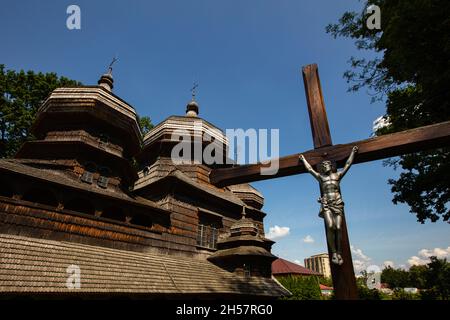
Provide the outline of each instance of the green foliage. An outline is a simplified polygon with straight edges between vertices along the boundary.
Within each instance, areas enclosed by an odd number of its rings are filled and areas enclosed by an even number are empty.
[[[444,259],[442,260],[435,257],[431,257],[431,262],[426,266],[428,267],[427,272],[425,276],[426,282],[426,287],[437,294],[434,294],[440,299],[448,300],[450,297],[450,264]]]
[[[151,121],[150,117],[146,116],[142,117],[139,117],[138,122],[139,120],[139,124],[141,131],[142,135],[145,136],[154,126]]]
[[[390,122],[389,126],[378,131],[377,134],[384,134],[449,120],[450,116],[450,91],[448,87],[450,80],[450,14],[450,2],[446,0],[370,0],[365,2],[362,12],[347,12],[340,18],[338,23],[328,25],[326,31],[336,37],[341,36],[355,40],[355,45],[358,49],[376,52],[376,57],[370,60],[354,57],[350,58],[351,69],[345,72],[344,76],[350,85],[349,90],[354,91],[367,87],[371,92],[372,100],[386,99],[386,117]],[[444,148],[436,150],[405,155],[385,163],[404,169],[397,180],[388,180],[394,194],[393,203],[408,203],[411,213],[415,214],[419,222],[443,220],[448,221],[450,217],[449,203],[450,199],[450,148]],[[368,16],[365,10],[371,4],[379,5],[381,11],[381,30],[369,30],[365,23]]]
[[[362,270],[360,273],[361,276],[360,276],[356,278],[356,282],[357,286],[365,286],[367,284],[368,274],[366,270]]]
[[[367,274],[363,273],[357,280],[358,291],[360,299],[369,300],[384,300],[388,299],[397,300],[435,300],[439,299],[448,301],[450,293],[450,263],[443,259],[438,259],[435,257],[430,257],[430,261],[427,265],[413,266],[408,270],[396,269],[388,267],[383,270],[381,276],[381,282],[387,284],[394,292],[390,295],[374,289],[368,289],[366,284]],[[419,288],[419,293],[411,293],[404,290],[404,288]]]
[[[358,294],[359,299],[364,300],[384,300],[388,299],[388,296],[387,296],[381,292],[376,289],[369,289],[367,286],[368,274],[366,270],[361,271],[361,276],[356,279]]]
[[[394,269],[390,267],[383,269],[381,276],[381,282],[386,284],[392,289],[394,289],[394,294],[392,298],[401,300],[410,299],[419,299],[432,300],[441,299],[448,300],[450,296],[450,263],[445,260],[447,259],[438,259],[435,257],[430,257],[430,261],[427,265],[413,266],[408,271],[400,269]],[[403,288],[407,287],[417,288],[420,289],[420,294],[413,294],[404,292]]]
[[[440,297],[439,292],[435,289],[428,289],[420,292],[420,299],[423,300],[438,300]]]
[[[30,71],[26,72],[22,70],[18,72],[11,70],[6,70],[4,65],[0,65],[0,157],[12,157],[24,141],[34,138],[30,134],[29,129],[35,117],[36,111],[48,95],[57,87],[65,87],[82,85],[78,82],[64,77],[59,77],[54,73],[37,73]]]
[[[282,277],[278,279],[281,284],[289,290],[293,295],[284,299],[288,300],[318,300],[322,299],[321,292],[318,281],[317,277],[313,276],[295,277],[297,276],[288,276],[286,277]]]
[[[420,294],[406,292],[404,289],[402,289],[398,288],[400,289],[395,289],[393,294],[391,298],[393,299],[391,300],[418,300],[421,298]]]
[[[332,278],[330,277],[325,277],[321,276],[319,279],[319,283],[326,286],[330,287],[334,287],[333,286]]]
[[[395,288],[400,288],[411,287],[410,282],[409,275],[408,271],[401,269],[395,269],[390,267],[386,267],[388,268],[383,269],[381,276],[381,282],[384,283],[388,284],[390,288],[394,289]]]
[[[426,288],[426,280],[427,266],[425,265],[419,265],[417,266],[411,266],[409,270],[409,287],[413,287],[417,288],[422,289]]]
[[[370,289],[365,285],[367,284],[359,282],[357,283],[358,295],[359,299],[364,300],[382,300],[382,294],[376,289]]]

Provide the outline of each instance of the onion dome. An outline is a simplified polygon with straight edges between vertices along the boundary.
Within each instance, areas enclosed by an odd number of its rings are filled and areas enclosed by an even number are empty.
[[[114,57],[112,61],[109,65],[108,67],[108,71],[104,74],[101,77],[98,81],[99,86],[103,87],[104,88],[108,91],[112,91],[113,87],[113,85],[112,68],[113,64],[118,60],[117,57]]]
[[[140,152],[142,140],[136,112],[133,107],[119,97],[112,93],[113,81],[111,63],[107,72],[101,76],[97,86],[62,87],[54,89],[38,110],[31,131],[37,139],[25,142],[15,156],[19,159],[53,160],[63,163],[68,159],[76,160],[79,166],[74,168],[71,177],[84,183],[93,184],[92,174],[110,177],[111,185],[118,188],[125,188],[138,178],[137,174],[131,165],[129,159]],[[109,184],[98,180],[97,184],[102,188]],[[100,171],[109,173],[100,175]]]
[[[199,113],[199,107],[198,103],[194,100],[192,100],[187,104],[186,109],[186,116],[191,117],[197,117]]]
[[[109,72],[104,74],[103,74],[99,80],[98,81],[99,86],[100,86],[104,88],[109,91],[112,91],[113,87],[113,78],[111,73]]]

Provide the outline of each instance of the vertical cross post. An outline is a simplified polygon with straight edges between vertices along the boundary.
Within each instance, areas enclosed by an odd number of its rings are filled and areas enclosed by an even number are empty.
[[[323,147],[332,145],[332,141],[328,123],[324,101],[321,88],[317,64],[313,64],[303,67],[302,72],[304,83],[311,126],[313,140],[315,149],[319,149]],[[329,259],[333,283],[334,292],[336,299],[358,299],[355,275],[353,266],[345,217],[343,214],[342,225],[342,244],[341,242],[343,265],[337,265],[331,262],[332,253],[327,241]],[[323,159],[326,160],[326,154]]]
[[[323,97],[318,70],[317,64],[311,64],[303,67],[302,72],[304,83],[309,115],[314,146],[314,148],[318,148],[332,145],[332,141]]]

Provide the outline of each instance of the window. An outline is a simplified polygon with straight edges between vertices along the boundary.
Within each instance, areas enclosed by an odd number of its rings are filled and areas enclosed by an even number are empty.
[[[124,222],[126,221],[126,215],[123,210],[119,207],[113,206],[111,206],[104,209],[101,215],[101,217]]]
[[[219,214],[213,212],[205,209],[200,209],[198,216],[199,220],[197,235],[197,245],[203,247],[213,249],[217,249],[217,242],[219,234],[219,230],[223,227],[222,218]]]
[[[144,214],[135,214],[131,219],[130,223],[133,224],[142,226],[150,228],[152,227],[152,221],[150,217]]]
[[[143,171],[143,175],[146,176],[150,173],[150,169],[147,165],[146,167],[144,167]]]
[[[90,162],[87,162],[85,166],[84,171],[81,177],[81,181],[86,182],[84,183],[92,184],[93,182],[93,174],[96,170],[96,166],[94,163]]]
[[[95,207],[93,203],[88,199],[84,198],[76,197],[68,201],[64,204],[64,209],[70,210],[86,214],[93,215],[95,214]]]
[[[108,176],[110,175],[110,169],[106,167],[100,167],[99,170],[100,177],[97,179],[97,185],[102,188],[107,188],[109,180]]]
[[[109,180],[110,179],[104,176],[99,176],[98,180],[97,181],[98,186],[102,188],[107,188],[108,182]]]
[[[197,244],[199,246],[200,246],[208,248],[215,249],[217,244],[218,233],[218,229],[212,226],[200,224],[198,225]]]
[[[52,191],[44,186],[41,186],[37,187],[33,187],[26,192],[23,196],[23,200],[30,201],[30,202],[42,204],[56,207],[58,204],[57,198],[56,197]]]
[[[251,277],[251,269],[250,265],[246,264],[244,264],[243,267],[243,273],[244,277]]]
[[[100,133],[99,136],[99,141],[104,144],[107,144],[109,141],[109,136],[104,133]]]
[[[85,170],[82,175],[81,177],[81,181],[85,182],[86,183],[92,184],[93,180],[93,173]]]
[[[3,180],[1,184],[0,185],[0,195],[3,196],[8,197],[12,197],[13,195],[13,189],[11,185],[6,181],[2,179]]]

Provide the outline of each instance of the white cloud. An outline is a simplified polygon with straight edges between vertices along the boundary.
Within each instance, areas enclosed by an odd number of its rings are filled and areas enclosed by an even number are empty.
[[[417,256],[413,256],[408,259],[408,262],[410,266],[417,265],[422,265],[426,264],[430,262],[429,258],[432,256],[435,256],[440,259],[449,258],[450,254],[450,246],[446,248],[423,249],[419,251]]]
[[[383,266],[386,268],[389,267],[393,268],[395,267],[395,263],[393,261],[387,260],[383,262]]]
[[[442,259],[447,258],[450,254],[450,246],[447,248],[442,248],[444,249],[439,248],[435,248],[431,250],[427,249],[423,249],[419,251],[419,254],[420,256],[428,258],[432,256],[436,256],[437,258]]]
[[[360,259],[364,261],[368,261],[372,259],[370,258],[363,253],[362,250],[357,248],[352,245],[351,246],[351,250],[354,255]]]
[[[356,274],[358,274],[362,271],[366,269],[366,263],[360,260],[354,258],[353,263]]]
[[[307,235],[304,239],[303,237],[303,242],[306,243],[314,243],[315,240],[313,239],[311,235]]]
[[[369,263],[371,260],[371,258],[364,254],[361,249],[359,249],[351,245],[351,251],[354,257],[353,262],[354,267],[356,274],[359,274],[361,271],[366,270],[369,265]]]
[[[373,121],[373,126],[372,131],[373,129],[373,135],[375,135],[375,132],[380,129],[390,125],[390,121],[389,117],[381,116],[377,118]]]
[[[294,260],[294,264],[295,263],[299,265],[303,265],[300,263],[302,262],[298,260]]]
[[[267,235],[266,233],[266,238],[271,239],[271,240],[284,237],[288,235],[289,235],[290,229],[289,227],[282,227],[275,225],[274,227],[270,227],[269,229],[269,233]]]
[[[428,259],[424,259],[420,258],[417,256],[413,256],[407,260],[410,266],[419,265],[423,265],[428,263],[429,261]]]

